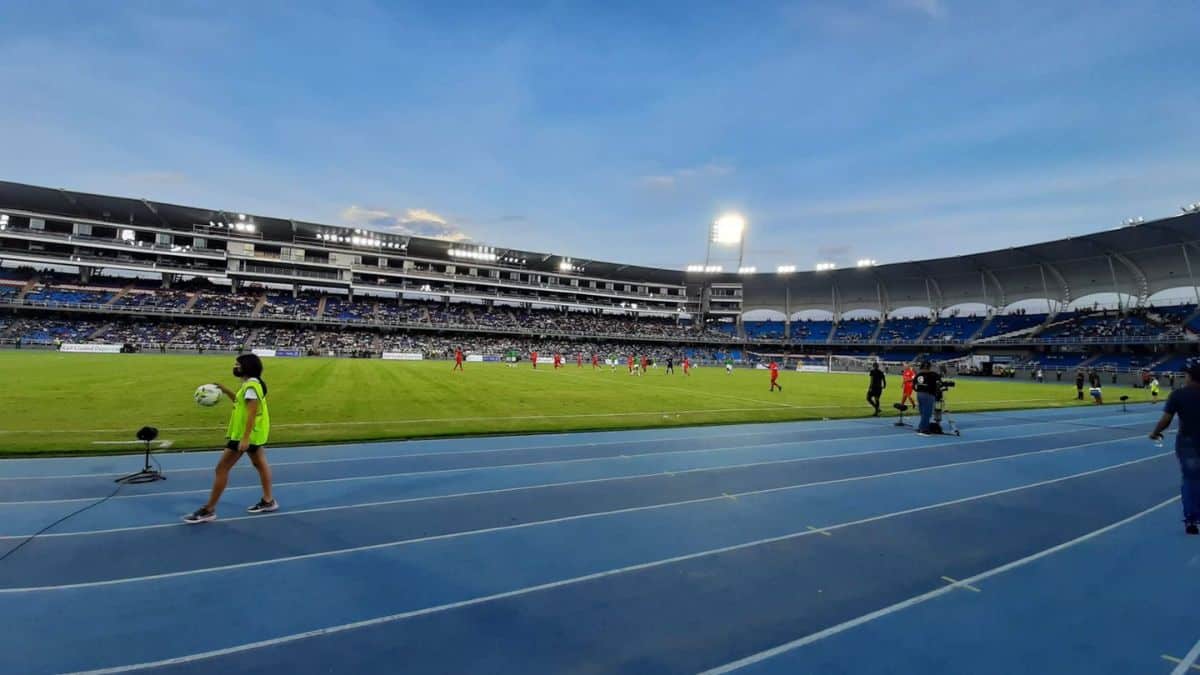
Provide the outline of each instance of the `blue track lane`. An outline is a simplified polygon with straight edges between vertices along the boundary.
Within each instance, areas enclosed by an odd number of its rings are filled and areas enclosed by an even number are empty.
[[[1200,598],[1200,546],[1181,532],[1177,506],[1172,504],[1078,546],[975,584],[982,592],[956,591],[735,671],[747,675],[782,675],[794,673],[869,674],[932,672],[964,672],[1003,675],[1020,672],[1069,673],[1169,673],[1174,664],[1162,656],[1183,657],[1200,636],[1195,598]]]
[[[0,587],[55,585],[167,573],[191,568],[235,564],[277,557],[281,550],[295,555],[488,528],[600,512],[641,507],[876,474],[1052,449],[1074,444],[1101,442],[1113,438],[1112,429],[1084,429],[1018,439],[1003,438],[897,452],[665,474],[662,469],[643,477],[383,504],[365,507],[293,513],[243,520],[200,529],[179,524],[166,528],[134,529],[75,536],[44,537],[29,543],[21,556],[8,561],[9,574]],[[106,552],[137,547],[174,551],[173,556],[105,556]],[[243,533],[247,538],[234,547],[212,545],[228,537],[231,530]],[[89,565],[74,564],[79,555],[97,560]],[[4,540],[5,549],[18,540]]]
[[[264,668],[313,673],[322,664],[351,672],[381,672],[396,668],[419,672],[627,672],[691,673],[777,643],[793,635],[814,631],[941,585],[940,575],[966,576],[1062,542],[1161,501],[1170,491],[1144,489],[1159,481],[1170,460],[1161,459],[1068,482],[868,523],[837,531],[830,537],[804,536],[643,569],[511,597],[163,668],[164,672],[261,672]],[[1108,496],[1100,509],[1080,503],[1078,490],[1099,490]],[[1143,488],[1133,497],[1125,487]]]
[[[274,516],[229,519],[204,527],[176,526],[173,520],[198,498],[183,486],[189,466],[204,484],[213,454],[180,455],[164,491],[124,495],[71,520],[0,563],[0,611],[11,628],[0,633],[0,652],[23,673],[64,672],[186,657],[153,670],[200,672],[695,672],[749,656],[944,585],[941,576],[968,577],[1111,524],[1178,494],[1174,458],[1142,439],[1157,412],[1143,407],[1123,416],[1087,409],[963,416],[965,437],[923,439],[871,421],[858,421],[441,441],[279,450],[272,458],[296,471],[296,483],[278,491],[288,511]],[[985,594],[954,592],[751,666],[758,672],[824,672],[877,639],[870,631],[888,629],[893,641],[913,645],[895,672],[963,672],[956,659],[980,646],[959,626],[990,625],[1063,672],[1098,672],[1101,663],[1139,663],[1147,652],[1153,667],[1171,666],[1157,652],[1183,656],[1190,647],[1187,623],[1168,612],[1168,581],[1134,567],[1143,556],[1131,531],[1176,542],[1175,552],[1150,559],[1161,569],[1177,569],[1193,541],[1176,535],[1177,503],[1144,519],[984,582]],[[100,487],[121,459],[0,462],[0,522],[17,535],[90,502],[24,502],[10,499],[9,486],[45,483],[37,499],[67,499],[82,486]],[[1025,621],[986,618],[1042,614],[1041,631],[1068,624],[1089,604],[1097,616],[1118,615],[1104,600],[1133,605],[1137,596],[1151,598],[1147,626],[1158,611],[1174,630],[1146,628],[1077,671],[1049,638],[1026,634]],[[944,628],[946,645],[889,627],[903,615],[927,612],[965,602]],[[1019,584],[993,598],[992,587],[1034,572],[1043,580],[1026,584],[1059,592],[1032,612]],[[1105,557],[1089,577],[1059,562],[1082,551]],[[1129,593],[1087,594],[1112,573],[1134,579]],[[399,465],[434,472],[382,477],[359,473],[353,465],[387,471]],[[55,495],[46,476],[79,475]],[[865,672],[891,672],[881,655]],[[347,631],[335,627],[392,617]],[[0,538],[0,552],[21,541]],[[932,614],[913,625],[936,625]],[[328,635],[295,637],[334,627]]]

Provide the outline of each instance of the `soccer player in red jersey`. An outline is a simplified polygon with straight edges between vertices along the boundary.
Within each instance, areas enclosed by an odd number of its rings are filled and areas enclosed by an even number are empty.
[[[779,368],[778,364],[772,360],[769,365],[771,387],[770,391],[774,391],[777,387],[782,392],[782,386],[778,384]]]
[[[456,348],[455,353],[455,365],[451,372],[455,371],[453,370],[463,371],[463,366],[464,356],[463,352],[460,348]]]
[[[635,361],[634,356],[630,355],[628,358],[628,369],[630,374],[634,373],[633,372],[634,366]]]
[[[915,373],[910,364],[906,366],[902,373],[903,389],[901,404],[908,404],[915,407],[917,405],[914,394],[914,385]]]
[[[538,360],[538,351],[531,351],[531,361],[533,369],[536,369]]]
[[[683,358],[682,362],[683,374],[690,376],[690,361],[686,354]]]
[[[577,353],[577,366],[578,368],[582,368],[583,360],[583,356],[581,352]]]
[[[644,374],[648,372],[648,368],[649,362],[648,357],[643,355],[641,359],[641,372]]]
[[[592,365],[594,370],[599,368],[599,361],[598,354],[593,353],[592,358]]]
[[[554,355],[554,369],[559,369],[562,365],[562,357],[560,353],[556,352]]]

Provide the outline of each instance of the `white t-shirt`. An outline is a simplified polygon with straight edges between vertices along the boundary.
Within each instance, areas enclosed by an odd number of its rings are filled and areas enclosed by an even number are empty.
[[[258,400],[258,396],[255,389],[251,388],[247,388],[243,396],[245,401],[254,400]],[[261,381],[257,380],[257,378],[252,378],[259,382],[261,387]]]

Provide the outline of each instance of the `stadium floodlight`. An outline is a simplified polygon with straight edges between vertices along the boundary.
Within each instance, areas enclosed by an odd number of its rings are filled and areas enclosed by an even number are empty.
[[[701,264],[689,264],[686,268],[686,272],[704,272],[705,266]]]
[[[1196,202],[1198,203],[1194,203],[1182,206],[1181,209],[1184,213],[1200,213],[1200,202]]]
[[[753,266],[744,266],[739,268],[739,274],[753,274],[757,272],[757,268]]]
[[[246,225],[246,229],[247,231],[252,233],[256,231],[256,226],[251,223]]]
[[[120,239],[123,241],[133,241],[136,237],[135,232],[131,229],[122,229],[120,233]]]
[[[831,262],[818,262],[815,267],[816,271],[830,271],[836,269],[836,264]]]
[[[788,274],[793,273],[797,270],[795,265],[782,265],[777,267],[777,273],[782,274]]]
[[[1134,217],[1126,220],[1123,224],[1126,226],[1134,226],[1139,225],[1144,223],[1145,221],[1144,217]]]
[[[719,273],[723,271],[723,267],[719,265],[709,265],[704,267],[703,271],[707,273]]]
[[[240,214],[239,212],[238,216],[238,220],[242,221],[246,220],[246,218],[245,214]]]
[[[876,265],[876,260],[867,258],[859,259],[856,264],[859,268],[866,267],[871,267]]]
[[[712,243],[727,244],[736,244],[741,242],[746,225],[746,219],[739,213],[727,213],[718,218],[713,224],[711,238]]]

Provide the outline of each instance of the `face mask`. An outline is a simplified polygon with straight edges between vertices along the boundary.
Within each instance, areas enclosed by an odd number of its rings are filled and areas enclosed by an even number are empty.
[[[242,377],[242,371],[240,366],[235,366],[232,371],[233,376],[238,378]]]

